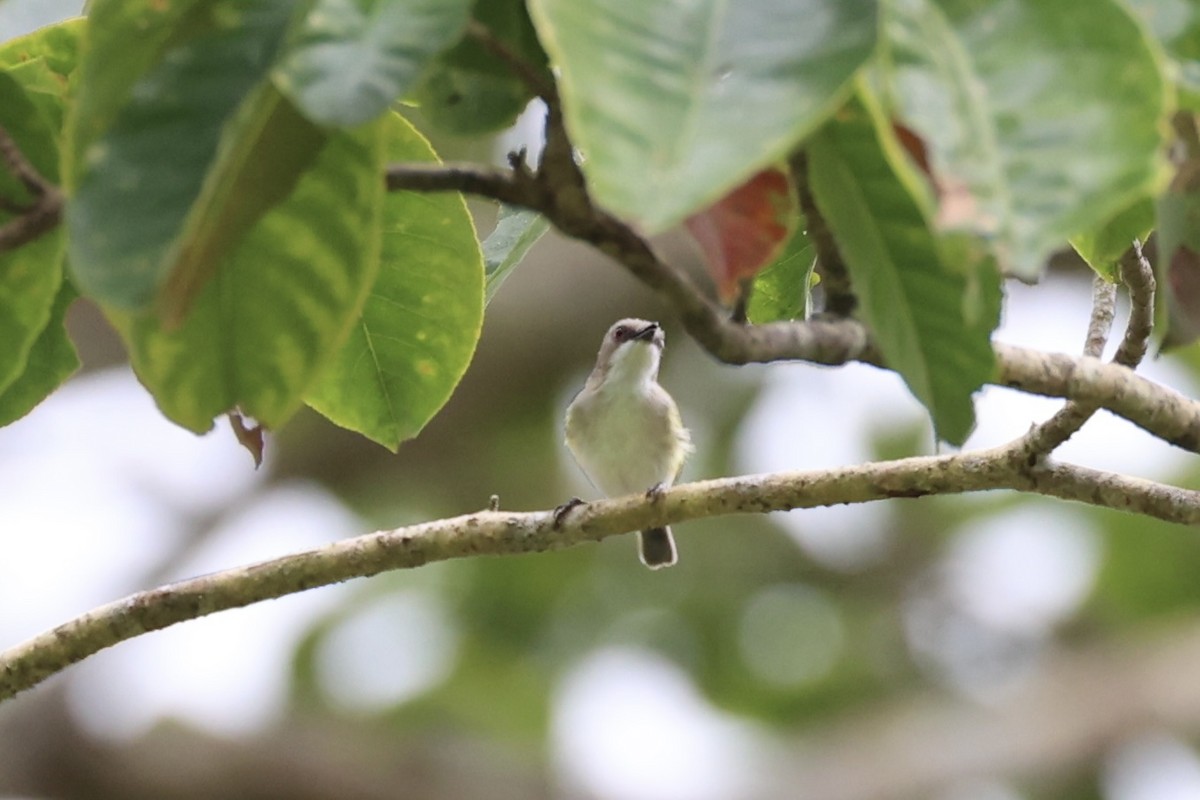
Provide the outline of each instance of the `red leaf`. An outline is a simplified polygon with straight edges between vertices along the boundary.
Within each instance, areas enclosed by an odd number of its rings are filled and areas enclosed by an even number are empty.
[[[758,173],[710,207],[689,217],[684,223],[704,253],[709,270],[723,302],[730,303],[738,296],[742,283],[754,276],[777,257],[789,238],[798,218],[797,202],[788,175],[780,169],[771,168]]]

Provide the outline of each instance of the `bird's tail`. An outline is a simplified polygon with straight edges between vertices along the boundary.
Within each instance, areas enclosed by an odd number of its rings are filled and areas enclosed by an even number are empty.
[[[669,527],[658,527],[649,529],[639,532],[640,558],[643,564],[652,569],[658,569],[674,565],[677,561],[676,547]]]

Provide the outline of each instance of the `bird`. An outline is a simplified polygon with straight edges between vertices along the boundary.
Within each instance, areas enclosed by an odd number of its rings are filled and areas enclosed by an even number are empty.
[[[591,484],[610,498],[645,491],[648,497],[656,497],[672,485],[693,447],[674,398],[656,381],[665,342],[665,332],[657,322],[627,317],[613,324],[603,338],[594,368],[584,386],[568,406],[565,418],[565,443]],[[650,528],[639,532],[640,561],[652,570],[676,564],[677,552],[669,526]],[[575,497],[563,510],[582,502]]]

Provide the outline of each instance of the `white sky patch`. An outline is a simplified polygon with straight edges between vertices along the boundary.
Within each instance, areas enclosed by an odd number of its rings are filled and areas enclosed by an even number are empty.
[[[369,712],[400,703],[438,685],[451,671],[457,654],[458,638],[452,621],[442,602],[429,594],[413,591],[386,595],[355,608],[333,628],[322,642],[317,654],[317,676],[322,688],[336,704],[350,711]]]
[[[944,561],[950,592],[975,618],[994,628],[1010,633],[1038,635],[1075,613],[1093,587],[1101,561],[1100,541],[1081,517],[1064,510],[1037,506],[1021,508],[973,523],[954,538]]]
[[[567,676],[557,699],[552,740],[555,758],[565,783],[579,796],[609,800],[728,800],[749,795],[757,776],[765,773],[766,737],[749,725],[717,712],[699,695],[685,673],[667,661],[645,652],[627,649],[610,649],[597,652]]]
[[[1147,732],[1128,741],[1116,749],[1106,761],[1102,777],[1103,797],[1107,800],[1194,800],[1200,796],[1200,761],[1195,750],[1182,741],[1165,733]]]

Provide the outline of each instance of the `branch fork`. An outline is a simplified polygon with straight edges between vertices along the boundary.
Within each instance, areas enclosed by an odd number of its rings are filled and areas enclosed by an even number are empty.
[[[13,138],[4,127],[0,125],[0,159],[7,171],[20,181],[33,199],[26,204],[11,198],[0,198],[0,210],[16,215],[0,228],[0,254],[13,250],[38,238],[56,227],[60,221],[64,202],[63,196],[58,187],[46,180],[21,151]]]

